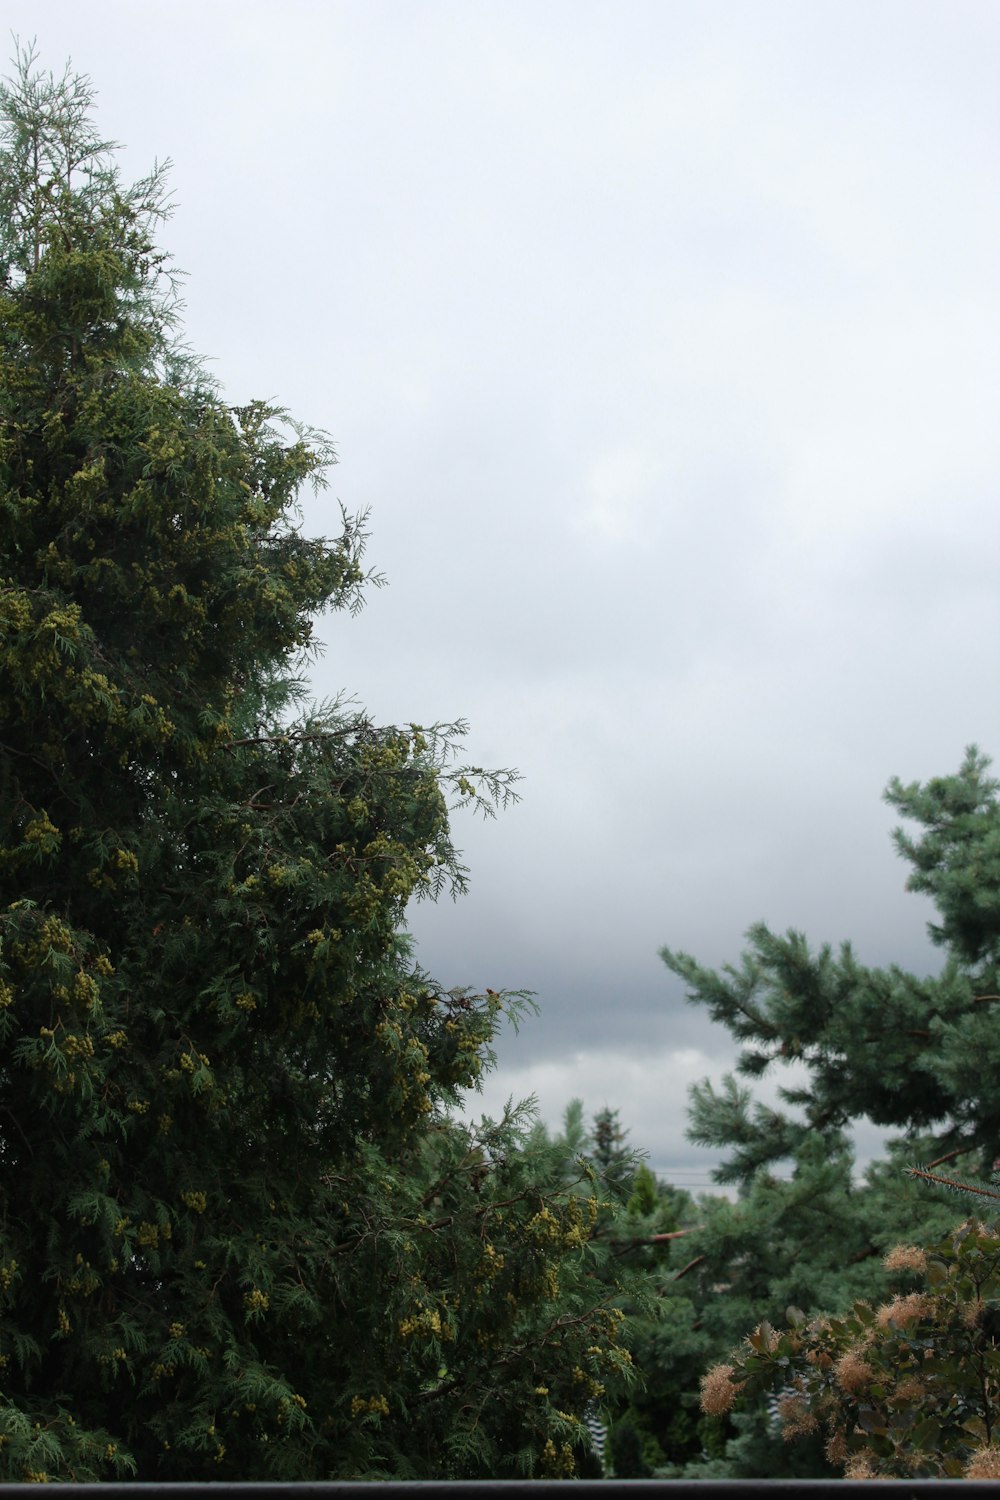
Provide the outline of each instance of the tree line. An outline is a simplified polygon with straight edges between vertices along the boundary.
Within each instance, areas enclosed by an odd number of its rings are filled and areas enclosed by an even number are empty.
[[[464,724],[380,725],[350,703],[311,703],[304,680],[319,612],[358,609],[368,584],[366,519],[333,507],[330,536],[304,537],[295,510],[304,486],[324,487],[333,455],[328,439],[267,402],[230,403],[180,341],[176,270],[156,239],[168,212],[162,169],[128,185],[94,122],[91,83],[73,72],[50,75],[22,48],[0,98],[0,1475],[4,1480],[424,1478],[597,1474],[604,1465],[620,1476],[871,1472],[964,1472],[992,1447],[994,1235],[978,1224],[955,1240],[956,1209],[937,1181],[957,1164],[987,1207],[1000,1103],[994,1080],[1000,927],[1000,811],[984,757],[970,751],[957,776],[888,792],[921,836],[898,835],[914,888],[932,895],[945,962],[937,979],[861,967],[854,957],[755,927],[742,965],[717,975],[668,950],[666,964],[742,1047],[737,1072],[750,1079],[792,1057],[806,1069],[785,1110],[764,1109],[737,1079],[694,1091],[691,1136],[726,1152],[720,1179],[734,1195],[695,1198],[653,1177],[608,1109],[586,1124],[580,1104],[550,1133],[523,1107],[471,1122],[458,1109],[492,1061],[496,1035],[531,1004],[523,993],[447,987],[418,964],[404,924],[410,902],[465,887],[450,820],[463,805],[489,815],[517,796],[516,773],[463,763]],[[854,1176],[850,1125],[864,1116],[901,1134],[861,1182]],[[898,1277],[938,1279],[902,1322],[878,1313]],[[930,1395],[909,1369],[917,1333],[950,1373]],[[987,1410],[946,1402],[974,1366]]]

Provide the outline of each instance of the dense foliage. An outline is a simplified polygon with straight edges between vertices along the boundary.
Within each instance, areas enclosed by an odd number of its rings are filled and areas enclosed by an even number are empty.
[[[788,1178],[762,1172],[736,1198],[705,1194],[697,1198],[657,1181],[646,1166],[633,1167],[629,1195],[616,1216],[597,1224],[617,1267],[627,1268],[646,1290],[646,1299],[629,1303],[625,1336],[640,1378],[622,1398],[608,1404],[610,1468],[620,1477],[704,1477],[723,1478],[833,1476],[821,1441],[786,1444],[774,1416],[774,1402],[763,1385],[722,1416],[703,1413],[699,1389],[705,1370],[725,1359],[750,1328],[767,1319],[774,1323],[845,1309],[861,1298],[877,1300],[889,1295],[890,1279],[883,1265],[884,1253],[906,1233],[939,1238],[954,1222],[955,1210],[903,1175],[899,1151],[872,1165],[860,1182],[853,1177],[853,1156],[846,1143],[828,1159],[821,1141],[799,1152]]]
[[[489,1062],[491,1037],[518,997],[443,989],[414,967],[401,926],[409,900],[463,874],[449,835],[448,796],[485,805],[510,795],[510,777],[452,767],[453,733],[379,726],[341,704],[302,709],[293,678],[320,609],[357,607],[363,581],[363,521],[338,513],[332,541],[303,536],[293,506],[304,482],[322,483],[329,445],[259,402],[232,408],[172,342],[176,307],[169,266],[153,237],[164,212],[161,173],[128,188],[92,127],[87,80],[45,77],[25,54],[0,98],[0,1075],[0,1478],[294,1478],[570,1473],[584,1447],[583,1414],[605,1384],[627,1372],[614,1286],[590,1275],[602,1252],[587,1239],[598,1196],[570,1179],[564,1154],[526,1149],[530,1132],[516,1115],[472,1129],[451,1119],[448,1108]]]
[[[840,1316],[819,1318],[781,1331],[763,1321],[726,1364],[714,1367],[703,1379],[703,1402],[709,1411],[722,1414],[737,1399],[780,1384],[777,1418],[786,1441],[821,1435],[830,1462],[852,1478],[1000,1478],[1000,1235],[971,1219],[932,1246],[897,1245],[885,1258],[886,1269],[912,1285],[877,1307],[860,1300]]]

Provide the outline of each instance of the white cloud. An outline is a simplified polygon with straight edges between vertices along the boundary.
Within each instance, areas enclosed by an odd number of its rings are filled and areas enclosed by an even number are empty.
[[[614,545],[641,542],[649,530],[649,512],[656,502],[655,490],[659,477],[659,468],[649,452],[639,448],[626,446],[603,454],[593,465],[587,477],[588,502],[575,522],[586,537]]]

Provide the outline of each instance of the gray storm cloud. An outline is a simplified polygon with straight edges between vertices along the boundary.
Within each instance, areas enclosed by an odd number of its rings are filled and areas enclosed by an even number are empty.
[[[166,240],[189,273],[187,331],[235,400],[272,396],[333,433],[342,459],[328,502],[306,504],[309,530],[333,529],[337,494],[351,510],[372,506],[371,561],[390,578],[359,619],[319,622],[328,651],[312,670],[318,696],[349,690],[382,721],[469,717],[471,759],[521,768],[525,801],[494,826],[459,825],[474,879],[466,902],[413,913],[422,959],[444,982],[536,989],[542,1012],[502,1046],[494,1093],[537,1090],[550,1117],[574,1094],[621,1108],[657,1163],[704,1165],[683,1139],[684,1086],[729,1060],[729,1040],[687,1006],[655,954],[666,943],[717,964],[737,957],[743,930],[758,917],[827,940],[855,939],[862,960],[931,967],[924,905],[904,893],[881,787],[954,769],[969,741],[1000,751],[996,680],[1000,349],[998,138],[995,80],[1000,12],[978,3],[744,0],[450,4],[149,1],[139,23],[127,0],[15,2],[8,19],[57,68],[68,53],[98,84],[101,128],[125,142],[134,172],[170,154],[178,208]]]

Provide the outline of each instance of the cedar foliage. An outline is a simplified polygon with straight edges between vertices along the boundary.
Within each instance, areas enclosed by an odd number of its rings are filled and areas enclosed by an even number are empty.
[[[29,49],[0,95],[0,1117],[0,1475],[3,1479],[432,1477],[572,1471],[582,1448],[586,1404],[627,1371],[613,1289],[591,1279],[587,1225],[597,1199],[569,1186],[563,1157],[525,1148],[529,1131],[517,1113],[469,1128],[448,1115],[459,1090],[475,1086],[498,1025],[524,1001],[506,993],[444,990],[414,966],[401,924],[410,899],[465,880],[449,831],[449,798],[487,809],[512,797],[513,775],[453,766],[458,726],[382,728],[344,704],[305,707],[294,677],[321,609],[357,609],[364,583],[364,519],[339,514],[332,539],[303,536],[294,509],[303,484],[324,484],[330,444],[263,402],[230,406],[175,342],[176,277],[154,237],[166,213],[162,170],[128,187],[92,123],[88,80],[40,73]]]

